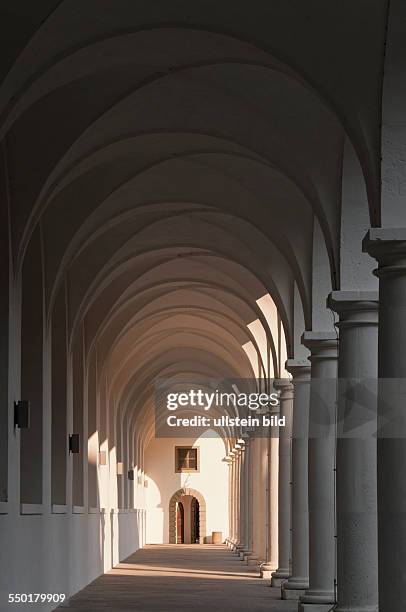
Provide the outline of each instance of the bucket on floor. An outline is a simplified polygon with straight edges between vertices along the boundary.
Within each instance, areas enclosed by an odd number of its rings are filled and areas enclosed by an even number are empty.
[[[223,540],[222,537],[222,532],[218,531],[212,531],[212,544],[221,544]]]

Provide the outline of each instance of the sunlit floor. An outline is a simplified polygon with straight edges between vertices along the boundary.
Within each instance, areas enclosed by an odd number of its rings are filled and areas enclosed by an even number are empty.
[[[108,610],[119,612],[130,610],[165,612],[171,611],[184,612],[192,610],[233,611],[241,610],[250,611],[292,612],[297,610],[297,603],[279,600],[279,591],[270,587],[269,582],[258,577],[258,570],[254,567],[248,567],[224,546],[204,545],[149,545],[132,555],[109,572],[94,581],[64,604],[61,608],[66,608],[91,611]]]

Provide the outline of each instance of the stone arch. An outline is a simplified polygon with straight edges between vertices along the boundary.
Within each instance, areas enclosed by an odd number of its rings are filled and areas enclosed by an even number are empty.
[[[176,544],[176,503],[180,501],[183,495],[189,495],[195,497],[199,503],[199,543],[202,544],[206,536],[206,503],[204,497],[195,489],[183,487],[174,493],[169,502],[169,544]]]

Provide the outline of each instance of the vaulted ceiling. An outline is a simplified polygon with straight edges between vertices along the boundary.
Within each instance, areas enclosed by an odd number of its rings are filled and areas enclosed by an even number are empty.
[[[380,224],[380,121],[386,2],[254,0],[250,2],[196,0],[192,2],[156,0],[14,1],[0,7],[1,38],[6,52],[1,54],[0,127],[7,178],[14,273],[24,281],[24,262],[29,257],[33,236],[40,235],[46,321],[52,322],[53,307],[61,291],[67,289],[70,345],[84,328],[86,359],[97,353],[100,369],[108,372],[111,393],[117,398],[140,396],[156,376],[200,373],[209,376],[251,377],[253,370],[242,345],[255,340],[246,325],[259,318],[270,337],[270,329],[255,300],[267,293],[273,296],[285,329],[289,355],[293,354],[297,294],[304,323],[310,329],[315,296],[314,233],[318,225],[332,289],[339,287],[342,198],[342,168],[345,143],[356,154],[368,197],[371,224]]]

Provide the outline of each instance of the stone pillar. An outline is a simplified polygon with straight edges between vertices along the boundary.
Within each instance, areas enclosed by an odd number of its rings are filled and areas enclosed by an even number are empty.
[[[251,506],[251,499],[250,492],[251,494],[250,483],[250,472],[251,450],[251,441],[248,437],[245,441],[245,455],[244,472],[244,476],[246,487],[246,499],[245,510],[246,514],[245,521],[245,531],[244,540],[245,544],[244,553],[250,554],[252,551],[249,545],[250,543],[250,528]]]
[[[230,462],[230,522],[231,526],[230,533],[230,538],[229,542],[231,547],[234,545],[235,537],[235,521],[234,517],[235,505],[235,460],[234,453],[232,450],[229,454]]]
[[[282,599],[298,599],[309,586],[309,521],[308,498],[308,441],[309,419],[310,389],[310,363],[306,360],[301,361],[287,360],[286,368],[293,375],[294,394],[292,436],[292,476],[291,480],[292,526],[292,563],[291,576],[282,586]]]
[[[311,374],[312,384],[310,392],[310,417],[308,453],[309,531],[309,589],[300,597],[299,612],[330,612],[335,600],[335,498],[335,431],[334,427],[336,394],[337,360],[338,341],[335,332],[304,332],[302,342],[311,352]]]
[[[244,463],[244,475],[243,475],[245,486],[245,502],[244,507],[245,511],[244,524],[244,547],[240,554],[241,558],[245,560],[252,554],[251,537],[252,498],[251,477],[251,442],[250,438],[245,438]]]
[[[244,469],[245,453],[244,444],[240,444],[241,448],[239,454],[239,503],[238,524],[239,531],[238,540],[239,542],[237,547],[238,549],[238,555],[240,552],[244,547],[244,523],[245,517],[244,506],[245,502],[244,497]]]
[[[246,466],[248,457],[247,456],[247,450],[245,442],[241,442],[241,454],[240,477],[240,544],[238,548],[240,558],[243,559],[244,553],[248,550],[246,537],[247,509],[247,473]]]
[[[236,487],[237,479],[237,456],[235,451],[233,449],[232,454],[232,481],[233,503],[232,505],[233,509],[233,526],[232,545],[234,550],[237,540],[237,485]]]
[[[241,538],[241,457],[242,453],[240,444],[236,444],[236,484],[236,535],[235,550],[238,554],[242,547]]]
[[[266,491],[267,493],[267,439],[262,436],[257,439],[258,455],[257,483],[256,508],[256,520],[255,524],[256,536],[255,541],[256,543],[255,548],[258,558],[257,564],[260,565],[266,561],[266,546],[267,534],[266,530],[267,520],[266,512],[267,500]]]
[[[232,529],[232,503],[231,480],[231,474],[232,464],[230,455],[229,454],[222,460],[227,463],[228,467],[228,536],[225,541],[228,547],[231,547]]]
[[[254,497],[254,490],[253,485],[257,466],[255,460],[254,445],[255,441],[250,439],[249,450],[248,482],[248,494],[249,498],[248,511],[248,550],[244,555],[244,561],[249,565],[256,565],[259,557],[254,549],[254,523],[255,513],[254,506],[255,502]]]
[[[378,292],[368,291],[357,292],[349,291],[335,291],[329,297],[328,304],[340,317],[338,326],[340,331],[338,373],[340,381],[340,398],[338,404],[338,418],[336,464],[337,563],[337,612],[378,612],[378,555],[377,532],[377,443],[375,435],[377,426],[377,404],[378,344]]]
[[[268,470],[267,477],[268,481],[267,502],[267,510],[268,514],[267,521],[268,525],[267,544],[267,560],[261,567],[261,577],[265,579],[272,579],[272,573],[278,568],[278,486],[279,446],[279,427],[272,427],[272,430],[267,440],[268,448]],[[272,414],[279,417],[279,411]]]
[[[279,428],[279,471],[278,494],[278,513],[279,517],[278,540],[278,567],[276,571],[272,573],[271,585],[279,587],[290,575],[291,533],[290,534],[291,522],[291,493],[290,489],[291,473],[291,440],[292,424],[293,402],[293,385],[288,379],[281,379],[274,382],[275,389],[280,391],[280,418],[285,417],[285,426]]]
[[[403,612],[406,589],[406,480],[404,470],[406,464],[405,411],[406,343],[406,228],[384,229],[370,229],[364,240],[363,249],[378,261],[378,268],[375,272],[379,279],[378,373],[381,387],[385,385],[387,392],[392,391],[389,403],[382,394],[378,400],[378,420],[387,425],[378,433],[377,448],[377,488],[378,508],[379,612]],[[403,379],[390,381],[381,379]]]

